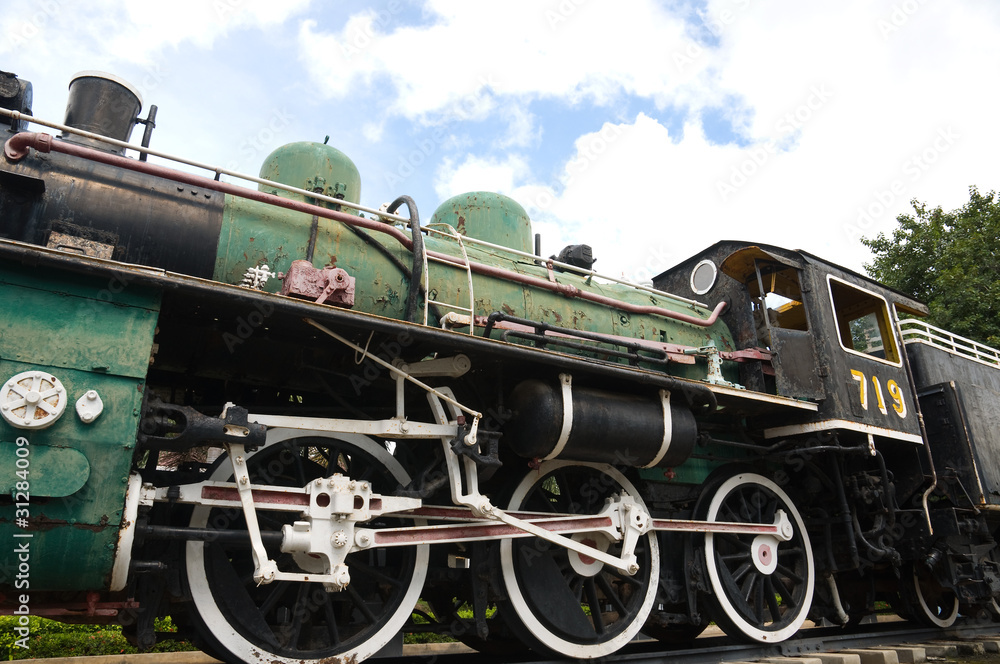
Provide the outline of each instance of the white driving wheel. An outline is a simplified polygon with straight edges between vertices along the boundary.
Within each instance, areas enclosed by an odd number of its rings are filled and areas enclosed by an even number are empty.
[[[960,605],[959,599],[955,592],[942,586],[924,564],[914,563],[909,570],[904,569],[901,581],[901,596],[907,608],[909,616],[918,622],[931,627],[950,627],[957,621]]]
[[[611,654],[626,644],[641,630],[654,604],[659,576],[659,546],[654,532],[640,537],[635,551],[640,569],[633,577],[591,558],[537,538],[505,539],[500,544],[501,571],[509,599],[502,607],[504,618],[518,636],[535,650],[577,658],[594,658]],[[624,492],[639,501],[638,491],[624,475],[609,465],[550,460],[525,477],[515,489],[508,506],[512,510],[581,514],[596,514],[605,508],[605,499]],[[572,537],[617,556],[621,551],[621,544],[600,533],[580,533]]]
[[[347,556],[352,582],[341,592],[327,592],[322,584],[284,581],[258,586],[252,580],[254,565],[249,546],[208,541],[186,543],[186,577],[196,613],[196,625],[211,651],[242,662],[266,664],[315,664],[332,661],[360,661],[378,652],[406,624],[419,597],[427,571],[428,545],[359,551]],[[299,487],[314,479],[339,473],[360,481],[370,481],[374,492],[389,493],[410,480],[404,469],[383,447],[366,436],[276,429],[269,431],[266,445],[246,457],[252,483]],[[197,528],[246,529],[241,510],[198,506],[193,509],[190,525]],[[298,512],[258,511],[261,530],[274,531],[296,519]],[[284,571],[299,571],[292,556],[274,548],[267,551]],[[226,481],[232,477],[231,465],[223,460],[210,479]],[[365,523],[366,528],[403,525],[405,520],[384,518]]]
[[[809,612],[814,590],[814,561],[810,543],[802,518],[792,501],[778,485],[766,477],[752,473],[738,473],[722,482],[714,491],[704,518],[709,521],[773,524],[779,511],[784,512],[793,529],[792,537],[787,542],[772,535],[738,535],[727,533],[709,533],[704,536],[705,558],[712,589],[710,601],[716,620],[728,635],[760,642],[773,643],[788,639],[801,627]]]

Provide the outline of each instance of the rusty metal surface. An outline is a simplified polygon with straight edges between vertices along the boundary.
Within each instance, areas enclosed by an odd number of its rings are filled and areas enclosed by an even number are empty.
[[[26,155],[29,147],[43,152],[54,151],[76,156],[128,170],[157,176],[208,190],[222,192],[236,196],[339,221],[390,235],[408,249],[412,249],[412,240],[397,228],[382,223],[308,204],[181,172],[146,162],[141,162],[62,142],[48,140],[45,134],[34,134],[25,132],[11,137],[4,146],[9,159],[16,161]],[[706,317],[684,313],[658,306],[637,304],[610,297],[566,283],[561,283],[477,262],[470,262],[469,266],[474,273],[493,277],[570,297],[597,303],[631,313],[655,315],[701,327],[712,327],[727,304],[721,301]],[[451,263],[465,271],[466,267],[460,258],[435,252],[427,253],[445,263]]]
[[[270,294],[138,265],[128,265],[54,251],[28,244],[0,239],[0,258],[86,274],[102,275],[106,278],[120,275],[131,283],[142,286],[154,286],[170,296],[171,303],[180,297],[197,299],[212,307],[214,313],[223,314],[231,308],[234,320],[248,312],[263,311],[269,313],[269,321],[285,320],[294,322],[308,316],[320,322],[341,326],[347,330],[370,332],[432,344],[437,347],[468,353],[473,360],[489,355],[500,361],[530,362],[604,380],[618,380],[640,385],[657,386],[692,394],[692,403],[699,404],[711,398],[709,389],[703,384],[653,371],[587,359],[542,349],[537,349],[406,322],[357,311],[315,305],[310,302],[278,297]]]
[[[779,394],[792,398],[800,398],[818,400],[825,396],[824,386],[817,372],[818,364],[814,342],[814,334],[806,331],[792,330],[775,327],[771,329],[772,352],[772,361]]]
[[[333,267],[315,268],[309,260],[295,260],[287,273],[279,273],[278,278],[283,280],[280,295],[300,297],[313,300],[318,304],[326,303],[351,308],[354,304],[356,280],[343,269]]]
[[[187,186],[93,161],[84,161],[56,152],[41,156],[36,154],[17,163],[0,163],[0,204],[4,217],[0,236],[42,246],[60,245],[68,250],[129,263],[138,263],[204,277],[211,276],[214,270],[222,218],[224,196],[205,188]],[[94,150],[90,151],[130,163],[137,161]],[[52,141],[57,145],[80,150],[88,149],[60,141]],[[101,244],[113,247],[109,257]],[[37,187],[26,186],[25,181],[37,181]]]

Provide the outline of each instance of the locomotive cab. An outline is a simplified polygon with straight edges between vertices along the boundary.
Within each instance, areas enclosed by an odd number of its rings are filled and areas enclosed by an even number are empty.
[[[800,414],[790,421],[763,430],[765,439],[776,439],[825,431],[841,431],[920,444],[921,440],[913,393],[908,381],[894,316],[897,309],[912,315],[926,315],[926,306],[863,276],[801,251],[722,241],[654,279],[655,287],[674,292],[689,291],[710,301],[727,300],[730,306],[722,318],[733,332],[739,350],[755,350],[762,360],[741,362],[740,380],[747,389],[818,403],[817,413]]]

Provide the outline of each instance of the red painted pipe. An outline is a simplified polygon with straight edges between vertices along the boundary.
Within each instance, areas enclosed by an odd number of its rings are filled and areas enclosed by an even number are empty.
[[[385,223],[360,217],[310,204],[179,171],[145,161],[140,161],[59,140],[45,133],[22,132],[8,139],[3,147],[7,161],[16,162],[27,156],[29,147],[45,153],[54,151],[178,182],[296,211],[387,234],[412,251],[412,239],[395,227]],[[707,319],[653,306],[632,304],[580,289],[570,284],[561,284],[497,267],[469,261],[470,268],[475,273],[526,285],[597,303],[634,314],[656,315],[702,327],[711,327],[726,307],[726,302],[720,302]],[[463,269],[466,265],[454,256],[428,251],[427,254]]]

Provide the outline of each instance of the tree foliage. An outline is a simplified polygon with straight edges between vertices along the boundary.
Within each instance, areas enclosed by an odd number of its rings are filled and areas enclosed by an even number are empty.
[[[944,211],[939,207],[931,209],[916,200],[912,201],[914,212],[897,216],[898,226],[888,238],[882,233],[873,239],[862,238],[862,243],[873,251],[874,261],[864,266],[872,277],[927,304],[930,310],[929,323],[994,347],[1000,346],[1000,197],[992,191],[984,195],[971,186],[969,202],[955,211]]]

